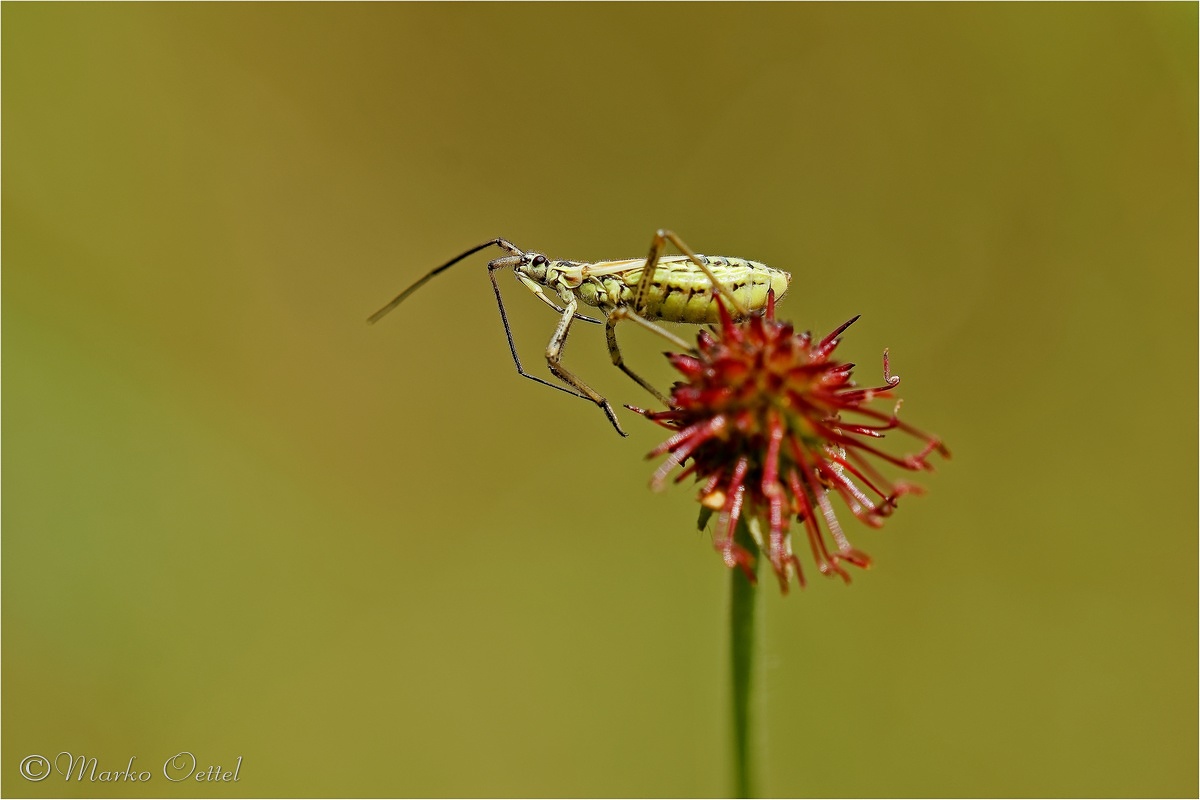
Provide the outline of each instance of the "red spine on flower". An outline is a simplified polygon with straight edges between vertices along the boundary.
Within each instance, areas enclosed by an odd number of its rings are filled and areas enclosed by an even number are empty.
[[[895,509],[898,497],[923,491],[917,485],[887,480],[871,462],[881,460],[908,471],[932,470],[927,458],[935,451],[948,458],[949,453],[940,440],[897,419],[898,400],[890,414],[866,407],[874,401],[891,399],[900,378],[890,375],[887,351],[884,355],[884,386],[858,389],[850,378],[854,365],[832,359],[843,332],[859,318],[855,317],[818,342],[775,318],[774,295],[769,296],[765,313],[735,323],[722,304],[720,325],[715,334],[702,329],[694,353],[667,355],[684,380],[673,385],[670,410],[641,413],[674,433],[649,454],[667,457],[654,473],[651,486],[660,490],[673,470],[681,468],[675,482],[693,474],[701,484],[698,501],[716,514],[715,546],[729,567],[739,566],[753,580],[754,556],[735,542],[734,533],[743,514],[760,522],[764,541],[759,542],[786,593],[792,572],[805,585],[798,558],[792,552],[788,526],[792,518],[802,521],[819,572],[851,579],[843,564],[867,568],[870,557],[851,546],[835,515],[830,495],[839,495],[856,518],[876,528]],[[924,442],[920,452],[898,457],[874,445],[893,429]]]

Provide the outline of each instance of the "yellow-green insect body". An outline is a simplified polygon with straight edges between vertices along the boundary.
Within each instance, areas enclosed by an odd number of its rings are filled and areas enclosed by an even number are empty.
[[[609,402],[561,363],[562,352],[574,320],[604,324],[608,348],[614,365],[666,404],[670,399],[626,366],[615,336],[616,324],[629,320],[663,337],[680,351],[693,350],[693,346],[656,324],[655,320],[695,324],[713,324],[721,320],[721,305],[737,319],[766,308],[769,292],[782,299],[790,284],[790,274],[747,259],[696,254],[672,231],[660,230],[655,233],[647,258],[592,262],[552,260],[539,253],[523,251],[504,238],[493,239],[472,248],[429,272],[368,318],[371,323],[383,317],[433,277],[476,252],[495,245],[510,254],[489,262],[488,271],[513,359],[519,375],[598,404],[618,432],[625,435]],[[511,268],[519,281],[543,302],[562,316],[544,352],[548,369],[562,384],[554,384],[526,372],[518,355],[495,273]],[[603,311],[604,320],[594,319],[578,313],[580,303]],[[670,242],[682,255],[663,256],[662,249]],[[545,291],[549,289],[557,296],[557,302]]]
[[[552,288],[564,283],[582,303],[609,312],[619,306],[626,306],[643,318],[692,324],[706,324],[719,322],[717,290],[708,276],[687,255],[660,257],[645,296],[635,303],[638,286],[642,280],[646,259],[636,259],[593,263],[553,260],[534,266],[537,253],[529,264],[518,265],[515,269],[540,285]],[[781,299],[789,287],[790,277],[788,273],[748,259],[696,255],[750,313],[764,308],[768,292],[773,290],[777,299]]]

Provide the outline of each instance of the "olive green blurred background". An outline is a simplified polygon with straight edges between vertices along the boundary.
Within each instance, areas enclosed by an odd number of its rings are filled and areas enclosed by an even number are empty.
[[[875,383],[888,346],[909,420],[944,435],[955,454],[881,532],[848,522],[851,539],[877,561],[849,587],[821,579],[784,599],[767,583],[766,791],[778,795],[1195,795],[1197,791],[1197,6],[1178,5],[3,5],[3,791],[7,796],[718,795],[726,793],[725,570],[695,523],[692,489],[646,490],[658,428],[621,411],[630,439],[620,440],[595,408],[515,375],[480,256],[441,276],[375,328],[364,318],[425,270],[494,235],[567,259],[643,256],[655,227],[672,227],[700,252],[752,257],[794,273],[781,315],[820,332],[862,313],[839,352]],[[154,772],[150,784],[28,783],[17,772],[22,757],[63,751]],[[620,404],[651,400],[611,367],[597,328],[573,335],[566,362]],[[517,340],[535,374],[555,316],[503,274]],[[206,765],[244,762],[236,785],[167,784],[161,762],[185,749]],[[630,332],[630,361],[666,383],[659,342]]]

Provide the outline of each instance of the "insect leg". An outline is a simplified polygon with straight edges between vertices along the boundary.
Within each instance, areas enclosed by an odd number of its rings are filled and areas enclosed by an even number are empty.
[[[635,313],[624,306],[618,306],[607,316],[606,329],[608,348],[614,364],[633,380],[656,397],[665,405],[670,406],[670,400],[647,381],[631,370],[625,363],[616,339],[615,332],[617,323],[626,319],[633,321],[665,338],[682,353],[692,351],[692,346],[670,332]]]
[[[536,382],[584,399],[593,399],[575,391],[571,390],[559,384],[549,382],[525,372],[517,352],[496,276],[497,268],[489,265],[489,276],[492,284],[508,342],[513,359],[519,374]]]
[[[661,252],[666,243],[670,242],[683,254],[687,256],[709,279],[713,286],[733,307],[739,317],[749,316],[749,311],[726,284],[718,279],[707,264],[672,231],[660,228],[654,236],[643,272],[634,296],[634,308],[639,311],[645,307],[644,303],[649,294]]]
[[[571,372],[561,365],[561,355],[579,302],[570,291],[564,288],[559,292],[564,305],[563,314],[546,349],[546,358],[551,373],[572,387],[583,396],[600,406],[613,426],[621,436],[627,436],[620,426],[613,409],[608,401]]]
[[[549,298],[543,290],[542,286],[527,276],[519,272],[515,272],[516,276],[520,282],[546,304],[560,314],[564,313],[564,309],[560,307]],[[581,314],[576,314],[574,318],[587,322],[597,324],[602,324],[601,321]]]

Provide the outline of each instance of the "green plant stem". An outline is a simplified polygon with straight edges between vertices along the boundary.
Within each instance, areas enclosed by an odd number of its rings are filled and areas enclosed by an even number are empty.
[[[733,723],[733,797],[744,798],[756,797],[758,785],[754,752],[761,744],[756,732],[759,713],[758,694],[761,690],[758,662],[761,612],[757,589],[740,568],[729,569],[731,580],[730,605],[730,657]],[[762,559],[743,519],[739,521],[735,536],[737,543],[755,555],[755,575]]]

